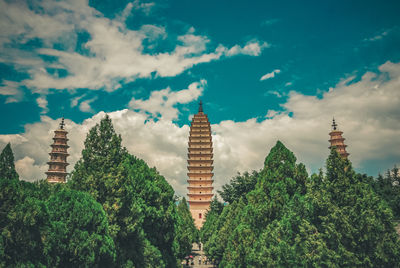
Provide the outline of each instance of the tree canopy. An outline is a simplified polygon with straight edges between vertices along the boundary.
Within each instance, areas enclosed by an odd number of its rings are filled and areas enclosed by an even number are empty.
[[[262,267],[277,266],[282,267],[325,266],[398,267],[400,249],[399,239],[394,229],[391,209],[372,189],[369,178],[354,171],[349,161],[342,158],[334,149],[326,161],[326,174],[320,173],[308,177],[304,164],[296,164],[296,157],[279,140],[266,157],[264,169],[259,172],[253,172],[256,178],[239,179],[235,177],[232,182],[224,187],[221,196],[226,196],[230,203],[221,211],[215,212],[211,209],[201,231],[205,251],[208,257],[216,261],[220,267]],[[246,181],[256,181],[252,190],[246,187]],[[237,196],[234,189],[248,189]]]
[[[90,130],[85,141],[85,147],[82,152],[82,157],[76,164],[69,183],[71,188],[87,192],[102,205],[108,217],[110,232],[117,249],[117,266],[153,267],[175,266],[177,262],[177,245],[175,240],[177,223],[177,216],[173,189],[161,175],[153,168],[149,168],[145,162],[129,154],[121,144],[121,137],[115,133],[110,117],[106,117]]]
[[[11,147],[10,143],[8,143],[3,149],[0,155],[0,178],[7,179],[18,179],[18,175],[15,169],[14,160],[14,156]]]
[[[155,168],[151,168],[142,160],[130,155],[122,145],[121,137],[116,134],[110,118],[107,116],[88,132],[82,157],[76,164],[67,184],[50,185],[45,181],[33,183],[19,181],[14,168],[13,156],[10,145],[6,146],[1,155],[0,164],[2,177],[0,177],[0,222],[1,233],[0,242],[0,266],[65,267],[77,266],[82,267],[176,267],[179,258],[191,250],[191,244],[196,234],[193,230],[194,224],[186,207],[176,205],[173,189]]]

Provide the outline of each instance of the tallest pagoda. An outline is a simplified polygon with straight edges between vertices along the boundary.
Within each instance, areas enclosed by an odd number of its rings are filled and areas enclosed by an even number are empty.
[[[205,219],[205,215],[210,206],[213,195],[212,191],[213,189],[212,182],[213,184],[213,150],[210,124],[207,116],[203,111],[202,103],[200,100],[198,113],[193,118],[191,123],[188,147],[188,181],[189,185],[188,187],[189,207],[196,226],[199,230],[201,228]]]

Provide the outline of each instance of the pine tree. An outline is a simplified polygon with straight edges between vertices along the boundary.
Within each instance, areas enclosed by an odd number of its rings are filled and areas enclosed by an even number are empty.
[[[223,210],[224,206],[221,202],[219,202],[216,196],[212,199],[210,206],[210,207],[205,216],[206,220],[203,225],[200,231],[201,242],[204,244],[209,240],[211,236],[216,230],[218,217],[220,216]]]
[[[14,156],[11,147],[10,143],[8,143],[4,148],[1,153],[0,156],[0,179],[18,179],[18,175],[15,169],[14,160]]]
[[[237,201],[241,198],[240,197],[244,196],[249,192],[254,189],[255,186],[257,182],[257,179],[259,175],[257,171],[253,171],[252,174],[246,172],[243,174],[239,174],[235,177],[230,180],[229,184],[222,185],[222,190],[218,192],[224,201],[228,203],[234,203],[232,202]]]
[[[172,188],[160,174],[154,169],[149,168],[145,162],[127,153],[126,149],[121,144],[122,138],[116,134],[110,118],[106,116],[102,121],[90,130],[85,141],[85,147],[82,152],[82,157],[76,164],[69,183],[72,188],[88,192],[102,205],[108,217],[110,233],[115,243],[117,251],[117,266],[124,266],[148,267],[155,266],[159,267],[176,265],[176,259],[175,228],[177,220],[176,209],[174,202],[174,192]]]
[[[89,194],[73,190],[67,189],[63,187],[50,196],[46,203],[48,208],[48,213],[50,224],[49,232],[46,238],[45,253],[47,257],[49,266],[54,267],[111,267],[115,261],[115,248],[114,243],[109,234],[108,221],[105,213],[101,205],[94,200]]]
[[[325,242],[328,249],[336,253],[332,260],[335,266],[390,267],[398,267],[399,259],[399,241],[392,222],[393,218],[391,210],[374,192],[366,177],[355,173],[349,160],[341,158],[336,150],[332,150],[326,164],[327,170],[326,177],[318,176],[311,187],[308,197],[313,212],[310,216],[311,223],[315,226]]]
[[[186,199],[182,198],[177,207],[178,219],[177,234],[176,239],[179,247],[178,251],[178,255],[179,259],[182,259],[190,254],[192,250],[192,245],[196,240],[198,231],[194,225],[194,221],[189,209]]]

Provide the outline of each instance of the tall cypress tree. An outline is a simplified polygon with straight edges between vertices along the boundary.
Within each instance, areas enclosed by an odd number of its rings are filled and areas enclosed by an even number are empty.
[[[174,192],[172,188],[160,174],[154,169],[149,168],[145,162],[129,154],[121,144],[122,138],[115,133],[111,120],[108,115],[90,130],[84,143],[85,147],[82,152],[82,157],[76,164],[69,183],[72,188],[88,192],[102,205],[108,217],[110,233],[114,240],[117,251],[117,266],[159,267],[176,265],[175,229],[177,218],[174,200]]]
[[[326,163],[327,172],[325,177],[321,174],[314,179],[307,196],[313,213],[309,215],[311,221],[323,238],[328,249],[336,253],[331,261],[337,266],[386,267],[397,267],[400,260],[400,245],[398,237],[394,229],[392,212],[385,202],[374,192],[367,177],[356,173],[353,169],[349,160],[343,158],[333,149]]]
[[[10,143],[8,143],[4,148],[1,153],[0,156],[0,179],[18,179],[18,175],[15,169],[14,160],[14,156],[11,147]]]
[[[194,221],[189,209],[186,199],[182,198],[177,207],[178,218],[178,222],[177,235],[176,237],[179,248],[178,249],[178,257],[181,259],[190,254],[192,250],[192,245],[195,241],[197,237],[197,233],[198,231],[194,225]]]

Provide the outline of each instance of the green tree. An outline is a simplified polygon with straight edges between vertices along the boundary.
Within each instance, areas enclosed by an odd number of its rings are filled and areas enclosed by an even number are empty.
[[[292,210],[288,208],[306,193],[306,181],[308,176],[304,164],[296,164],[296,158],[290,150],[288,150],[279,140],[266,157],[264,169],[260,172],[255,189],[248,193],[245,198],[241,197],[242,209],[237,210],[234,214],[237,219],[233,229],[230,233],[221,264],[222,266],[233,267],[245,267],[252,265],[260,267],[268,263],[274,263],[278,266],[287,266],[287,262],[281,262],[282,258],[274,261],[277,252],[281,253],[281,256],[287,256],[284,260],[288,261],[288,250],[282,250],[290,246],[284,244],[290,244],[292,236],[287,236],[288,241],[284,241],[284,237],[279,237],[275,227],[283,225],[286,220],[284,217],[287,212]],[[275,246],[270,242],[265,248],[265,241],[273,240],[278,238],[281,242]],[[265,230],[268,230],[273,235],[272,239],[266,236]],[[293,214],[286,217],[293,217]]]
[[[336,266],[387,267],[397,267],[399,262],[399,241],[393,225],[393,218],[391,210],[387,205],[373,190],[366,176],[355,173],[349,161],[341,158],[334,148],[326,161],[326,176],[315,176],[308,196],[313,212],[310,219],[323,238],[329,250],[336,252],[333,261]]]
[[[12,179],[13,180],[0,180],[0,223],[2,250],[0,263],[7,267],[44,267],[47,261],[43,252],[46,238],[49,232],[49,222],[47,208],[45,202],[30,194],[35,190],[35,185],[25,182]]]
[[[45,253],[48,259],[48,264],[53,267],[108,267],[112,266],[115,260],[115,248],[114,243],[109,234],[107,217],[101,205],[94,200],[91,196],[86,193],[64,188],[51,195],[47,202],[48,212],[50,224],[49,234],[46,238]]]
[[[0,179],[18,179],[18,175],[15,169],[14,160],[14,156],[11,147],[10,143],[8,143],[4,148],[1,153],[0,156]]]
[[[247,172],[246,171],[243,175],[239,174],[235,177],[231,179],[230,183],[222,186],[222,190],[218,192],[224,201],[228,203],[233,203],[234,201],[238,201],[240,197],[244,196],[249,192],[254,189],[255,185],[256,185],[259,174],[257,171],[253,171],[251,175]]]
[[[176,257],[175,228],[177,220],[173,189],[157,171],[148,167],[144,161],[128,154],[126,150],[121,144],[121,137],[116,134],[110,118],[106,116],[102,121],[90,130],[85,141],[85,147],[82,152],[82,157],[76,164],[69,183],[72,188],[87,192],[93,196],[103,207],[108,217],[110,233],[115,243],[117,251],[117,266],[123,266],[150,267],[175,266],[177,262]]]
[[[192,250],[192,244],[196,241],[197,237],[197,233],[198,231],[194,224],[194,221],[189,209],[186,199],[183,197],[179,203],[177,207],[178,219],[177,234],[176,238],[178,245],[178,259],[182,259],[190,254]]]
[[[400,218],[400,176],[398,168],[396,166],[390,171],[388,170],[384,176],[380,175],[378,177],[372,184],[375,191],[381,198],[387,202],[389,206],[392,210],[396,219]]]
[[[210,208],[205,215],[206,219],[201,229],[200,230],[200,237],[203,244],[205,244],[216,230],[217,225],[217,221],[219,217],[223,210],[224,206],[221,202],[218,201],[217,197],[214,197],[210,205]]]

